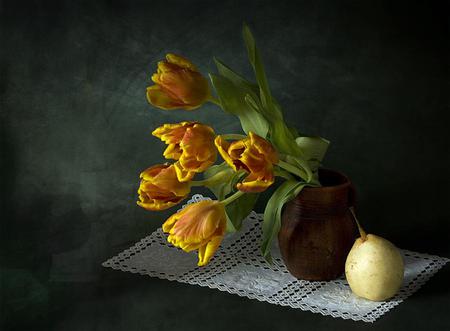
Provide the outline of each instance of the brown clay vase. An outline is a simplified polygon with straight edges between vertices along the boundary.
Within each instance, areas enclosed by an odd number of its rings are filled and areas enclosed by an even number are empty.
[[[346,258],[356,238],[357,228],[349,210],[349,206],[354,206],[355,198],[354,188],[346,176],[338,172],[325,169],[319,169],[319,177],[322,187],[305,187],[298,196],[285,205],[282,215],[281,227],[278,238],[282,257],[290,273],[298,279],[311,280],[330,280],[338,278],[344,271]]]

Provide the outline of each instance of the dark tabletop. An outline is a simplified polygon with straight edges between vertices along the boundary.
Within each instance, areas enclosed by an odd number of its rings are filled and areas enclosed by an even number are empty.
[[[450,330],[449,266],[432,278],[421,290],[373,324],[342,320],[251,300],[214,290],[101,268],[100,263],[153,232],[173,211],[149,213],[135,205],[139,171],[162,160],[162,143],[149,134],[159,124],[195,119],[213,125],[217,133],[239,131],[238,120],[210,105],[194,112],[166,112],[148,106],[144,95],[157,62],[169,51],[189,57],[203,72],[214,71],[213,55],[247,76],[251,75],[240,33],[244,20],[253,30],[263,58],[274,96],[284,108],[286,119],[303,132],[320,135],[332,141],[324,163],[329,168],[340,170],[352,178],[358,193],[358,215],[368,231],[389,239],[401,248],[449,257],[449,158],[448,124],[449,52],[448,8],[446,2],[340,1],[327,2],[309,1],[17,1],[1,0],[0,5],[0,98],[1,132],[0,320],[2,330],[358,330]],[[263,210],[269,191],[258,200],[257,211]]]

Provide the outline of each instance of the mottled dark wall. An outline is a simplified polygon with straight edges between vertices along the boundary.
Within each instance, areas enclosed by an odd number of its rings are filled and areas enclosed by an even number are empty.
[[[354,1],[319,2],[291,1],[60,1],[0,1],[1,215],[1,285],[0,292],[2,324],[20,329],[22,325],[69,330],[111,329],[172,329],[180,325],[163,321],[176,313],[154,303],[151,307],[134,307],[140,318],[152,317],[143,326],[127,314],[129,302],[149,302],[141,293],[206,298],[219,294],[182,288],[172,294],[175,284],[131,278],[108,279],[110,272],[102,270],[100,263],[153,231],[172,211],[149,213],[135,206],[139,171],[162,160],[162,144],[149,134],[152,129],[163,123],[193,119],[212,124],[218,133],[240,130],[237,120],[210,104],[195,112],[166,112],[153,109],[146,103],[145,92],[156,63],[168,52],[183,54],[197,64],[203,72],[214,71],[212,57],[217,56],[238,71],[251,75],[240,32],[243,20],[252,27],[263,57],[273,93],[283,106],[287,120],[302,131],[323,136],[332,142],[324,164],[348,174],[357,186],[360,218],[368,230],[389,238],[401,247],[449,256],[450,250],[442,235],[449,233],[448,191],[450,170],[448,125],[449,53],[448,11],[444,2],[430,2]],[[257,312],[266,311],[270,317],[271,307],[259,304]],[[141,287],[127,288],[127,282],[139,282]],[[185,318],[184,329],[193,327]],[[264,198],[257,206],[260,211],[264,206]],[[229,307],[228,314],[238,313]]]

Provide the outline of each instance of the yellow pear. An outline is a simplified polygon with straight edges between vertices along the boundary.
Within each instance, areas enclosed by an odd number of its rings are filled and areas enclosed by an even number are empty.
[[[346,259],[345,270],[346,277],[352,291],[358,296],[374,301],[383,301],[392,297],[397,293],[403,281],[404,271],[404,264],[403,259],[399,251],[392,243],[385,239],[372,234],[366,234],[357,220],[353,210],[351,209],[357,223],[361,237],[356,240]]]

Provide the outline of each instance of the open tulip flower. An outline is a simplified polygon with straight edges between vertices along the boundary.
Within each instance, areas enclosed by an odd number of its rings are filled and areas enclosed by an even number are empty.
[[[217,149],[225,161],[236,171],[243,169],[249,174],[243,181],[237,184],[237,189],[244,192],[261,192],[267,189],[274,181],[274,177],[273,165],[278,163],[278,153],[268,141],[250,131],[248,137],[243,139],[234,141],[230,143],[220,136],[216,137],[215,142]]]
[[[189,60],[177,55],[167,54],[166,60],[159,62],[157,72],[151,78],[155,84],[147,89],[147,100],[155,107],[167,110],[178,109],[191,110],[199,107],[209,100],[226,112],[239,118],[243,133],[228,133],[217,136],[210,126],[195,121],[161,125],[151,133],[167,145],[162,156],[175,161],[172,165],[157,165],[146,170],[141,175],[138,205],[149,210],[163,210],[179,203],[189,194],[191,186],[205,186],[215,194],[217,200],[196,202],[169,217],[162,227],[168,234],[168,241],[187,252],[198,250],[198,266],[203,266],[210,261],[226,233],[238,231],[247,216],[253,208],[260,193],[268,189],[274,184],[276,175],[286,180],[274,192],[267,203],[264,214],[261,250],[264,257],[270,262],[271,241],[277,236],[283,204],[293,198],[306,186],[320,186],[318,178],[318,168],[326,152],[329,142],[323,138],[299,134],[295,129],[286,125],[280,106],[272,96],[255,41],[248,27],[244,25],[243,34],[250,63],[255,73],[256,82],[249,81],[215,58],[218,73],[210,73],[211,89],[206,79]],[[221,164],[215,164],[218,151],[224,160]],[[204,177],[200,180],[193,179],[200,172]]]
[[[141,182],[138,190],[139,198],[137,204],[145,209],[155,211],[167,209],[177,204],[186,198],[190,191],[190,182],[179,182],[173,165],[163,164],[150,167],[140,174]]]
[[[210,90],[208,82],[190,61],[178,55],[172,54],[166,54],[166,60],[158,62],[157,73],[152,75],[152,81],[156,84],[147,88],[147,98],[150,103],[156,107],[166,110],[179,109],[192,110],[199,107],[211,97]]]
[[[217,151],[214,145],[214,140],[215,136],[214,131],[211,127],[195,122],[182,122],[175,124],[166,124],[154,130],[152,134],[160,139],[168,145],[163,154],[164,158],[178,160],[174,165],[176,172],[179,181],[183,182],[191,180],[195,174],[205,171],[209,167],[216,161]]]
[[[173,245],[182,249],[187,252],[198,250],[198,266],[202,266],[208,263],[219,246],[224,236],[226,228],[226,217],[224,205],[218,201],[206,200],[191,204],[168,218],[162,227],[164,232],[169,233],[168,240]]]

